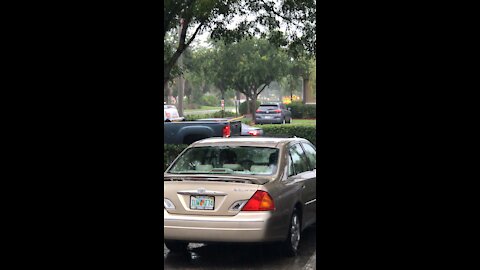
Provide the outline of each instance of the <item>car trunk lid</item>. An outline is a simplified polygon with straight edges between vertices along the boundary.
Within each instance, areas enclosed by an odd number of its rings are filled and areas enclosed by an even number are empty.
[[[166,209],[170,214],[196,215],[227,216],[233,216],[239,213],[239,202],[248,201],[261,186],[257,181],[249,181],[248,179],[239,177],[232,178],[222,177],[200,177],[174,177],[166,178],[164,182],[164,197],[169,200],[175,205],[175,209]]]

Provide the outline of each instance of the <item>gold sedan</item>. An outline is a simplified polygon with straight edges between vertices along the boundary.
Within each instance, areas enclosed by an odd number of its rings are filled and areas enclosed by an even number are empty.
[[[211,138],[195,142],[181,153],[164,174],[164,229],[165,245],[173,252],[185,251],[189,242],[248,242],[277,242],[288,257],[296,255],[301,237],[301,231],[316,222],[316,148],[304,138],[281,138],[249,137],[247,138]]]

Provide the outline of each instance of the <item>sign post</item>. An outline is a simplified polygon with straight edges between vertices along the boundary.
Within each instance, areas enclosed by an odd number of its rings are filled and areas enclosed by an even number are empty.
[[[222,117],[226,117],[225,116],[224,109],[225,111],[224,107],[225,109],[224,102],[224,98],[223,100],[222,98],[221,103]]]

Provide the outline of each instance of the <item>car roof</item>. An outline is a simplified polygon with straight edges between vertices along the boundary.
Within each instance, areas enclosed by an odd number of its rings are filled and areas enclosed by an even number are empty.
[[[302,138],[286,138],[264,137],[251,137],[237,137],[227,138],[217,137],[204,139],[196,142],[191,145],[191,147],[210,146],[255,146],[280,148],[283,145],[287,144],[291,142],[298,141],[309,142]]]

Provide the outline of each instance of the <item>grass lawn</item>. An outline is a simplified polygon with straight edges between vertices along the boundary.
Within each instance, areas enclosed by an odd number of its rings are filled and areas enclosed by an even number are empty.
[[[301,124],[316,125],[316,119],[293,119],[293,123],[292,123],[293,125],[297,124]]]

